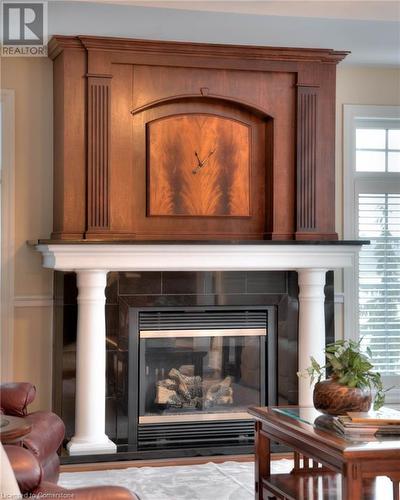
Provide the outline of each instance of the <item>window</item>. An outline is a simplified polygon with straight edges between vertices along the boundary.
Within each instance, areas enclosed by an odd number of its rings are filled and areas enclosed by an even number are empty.
[[[387,128],[363,128],[360,123],[356,129],[356,172],[400,172],[400,130]]]
[[[355,286],[353,296],[345,291],[347,307],[354,313],[351,321],[347,321],[345,335],[349,337],[362,338],[362,344],[372,350],[374,367],[382,374],[386,385],[399,384],[400,378],[400,107],[360,106],[345,106],[344,141],[344,198],[345,202],[344,219],[344,235],[347,240],[352,238],[370,240],[370,244],[362,248],[355,272]],[[396,397],[400,402],[400,390]]]

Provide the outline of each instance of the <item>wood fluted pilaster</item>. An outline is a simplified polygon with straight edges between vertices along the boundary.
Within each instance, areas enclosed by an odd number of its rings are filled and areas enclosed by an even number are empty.
[[[316,199],[317,179],[317,142],[318,136],[317,125],[318,112],[317,108],[318,104],[318,88],[305,86],[307,87],[298,87],[297,112],[297,217],[297,233],[307,233],[316,231],[317,227],[317,203]]]
[[[110,78],[106,77],[88,76],[88,173],[87,216],[87,237],[92,233],[100,233],[109,229],[110,224],[109,201],[109,172],[110,150],[110,117],[111,95]]]

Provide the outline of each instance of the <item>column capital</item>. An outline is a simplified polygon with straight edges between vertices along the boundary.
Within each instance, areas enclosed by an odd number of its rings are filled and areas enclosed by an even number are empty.
[[[107,278],[108,270],[104,269],[79,269],[75,270],[79,284],[85,286],[95,285],[102,286]]]
[[[329,270],[328,268],[306,268],[304,269],[298,269],[297,271],[298,275],[298,279],[299,285],[318,285],[325,284],[326,274]]]

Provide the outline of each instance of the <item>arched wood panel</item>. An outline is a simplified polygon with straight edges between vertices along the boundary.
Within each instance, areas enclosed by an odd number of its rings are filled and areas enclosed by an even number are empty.
[[[135,172],[134,231],[147,239],[162,237],[169,239],[171,235],[179,239],[196,238],[262,238],[271,231],[272,213],[266,208],[271,205],[272,187],[270,182],[272,163],[267,157],[268,145],[273,142],[272,127],[268,127],[269,117],[263,119],[238,103],[198,98],[198,100],[187,100],[159,105],[132,116],[134,141],[132,145],[133,168]]]

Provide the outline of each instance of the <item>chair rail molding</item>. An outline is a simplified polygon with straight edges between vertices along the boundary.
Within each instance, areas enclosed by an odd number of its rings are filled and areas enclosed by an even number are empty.
[[[1,189],[1,288],[0,292],[1,300],[1,382],[12,380],[13,374],[14,299],[14,229],[15,225],[14,216],[15,195],[14,186],[15,146],[15,133],[14,90],[0,89],[1,119],[1,166],[0,173],[1,179],[0,183]]]
[[[53,297],[50,295],[26,295],[22,296],[15,296],[14,301],[14,307],[18,308],[27,307],[52,307],[54,303]]]

